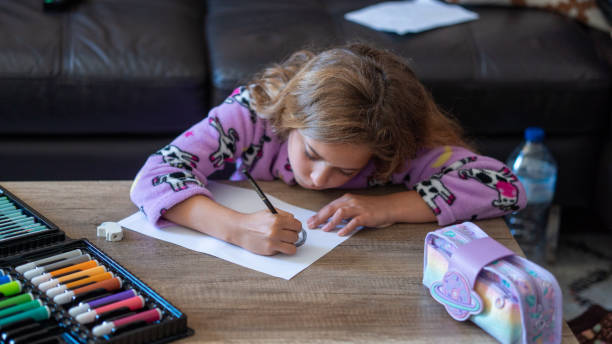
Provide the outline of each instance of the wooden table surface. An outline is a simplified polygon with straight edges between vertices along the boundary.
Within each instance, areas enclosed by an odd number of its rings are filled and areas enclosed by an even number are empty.
[[[398,224],[382,229],[363,230],[327,254],[289,281],[242,267],[217,258],[126,230],[122,242],[108,242],[96,236],[96,227],[104,221],[118,221],[138,211],[129,199],[130,181],[88,181],[84,182],[1,182],[4,186],[60,227],[71,238],[86,238],[142,280],[187,315],[189,327],[195,329],[195,335],[178,341],[179,343],[240,342],[271,343],[328,343],[332,342],[357,343],[411,342],[434,343],[494,343],[494,339],[470,322],[455,322],[432,297],[422,284],[423,246],[426,233],[438,228],[437,224]],[[314,191],[285,185],[281,182],[260,182],[264,191],[292,204],[315,210],[342,195],[343,191]],[[501,218],[475,222],[489,235],[516,252],[521,252]],[[564,324],[563,343],[578,343],[569,328]],[[357,193],[373,194],[394,191],[393,186],[359,191]],[[245,181],[232,184],[248,188]]]

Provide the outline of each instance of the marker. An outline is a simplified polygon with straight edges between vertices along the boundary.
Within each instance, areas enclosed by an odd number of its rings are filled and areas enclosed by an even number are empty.
[[[0,226],[0,231],[4,231],[13,228],[32,224],[36,223],[35,219],[31,218],[23,218],[25,219],[14,220],[8,221],[1,225]]]
[[[28,221],[28,223],[24,223],[20,224],[17,226],[12,226],[11,228],[7,228],[0,231],[0,235],[5,236],[13,234],[18,231],[27,230],[31,230],[41,228],[47,228],[47,227],[40,223],[39,223],[32,221]]]
[[[112,277],[114,278],[107,279],[72,290],[67,291],[63,293],[54,296],[53,299],[54,302],[61,305],[72,302],[77,302],[84,299],[101,295],[111,291],[119,290],[122,286],[122,280],[118,277]]]
[[[141,296],[134,296],[134,297],[103,306],[78,315],[75,319],[78,322],[82,324],[87,324],[98,320],[102,320],[132,311],[139,310],[143,308],[145,304],[145,299]]]
[[[92,332],[94,336],[102,336],[107,335],[119,330],[123,327],[140,322],[144,322],[148,324],[161,320],[162,316],[161,311],[157,308],[155,308],[150,310],[142,312],[129,316],[117,319],[113,321],[105,321],[100,325],[93,327]]]
[[[5,283],[1,285],[0,286],[0,296],[10,296],[18,294],[22,291],[22,286],[21,282],[17,281],[10,281],[12,282]]]
[[[60,277],[53,279],[43,283],[39,284],[38,287],[41,291],[45,291],[61,284],[66,283],[80,279],[85,278],[98,274],[106,272],[106,268],[103,266],[98,266],[93,268],[81,271]]]
[[[0,241],[8,240],[12,240],[19,237],[29,236],[35,233],[49,230],[49,228],[45,227],[41,227],[43,228],[30,229],[22,231],[19,233],[13,233],[12,235],[3,237],[0,238]]]
[[[122,292],[107,296],[96,299],[88,302],[82,302],[77,306],[73,307],[69,309],[69,314],[74,317],[80,314],[88,311],[95,308],[108,304],[123,300],[137,295],[136,291],[132,289],[127,290]]]
[[[42,306],[42,302],[38,299],[36,299],[10,307],[0,310],[0,318],[8,316],[17,313]]]
[[[8,211],[17,209],[17,207],[11,203],[7,203],[0,206],[0,213],[3,213],[8,212]]]
[[[11,281],[12,281],[12,277],[9,275],[1,275],[0,278],[0,285],[3,284],[7,283]]]
[[[16,210],[11,213],[0,215],[6,218],[0,220],[0,224],[5,224],[10,221],[18,220],[22,219],[27,218],[27,215],[21,213],[21,210]]]
[[[73,282],[58,285],[58,286],[50,289],[46,291],[48,297],[52,298],[64,292],[64,291],[73,289],[90,284],[94,284],[98,282],[110,279],[114,277],[114,274],[111,272],[105,272],[103,273],[97,274],[81,279],[79,279]]]
[[[23,274],[25,278],[30,279],[33,284],[37,285],[43,282],[47,281],[53,277],[58,277],[62,275],[83,270],[97,266],[98,264],[97,260],[92,260],[89,254],[84,255],[71,258],[55,263],[43,266],[27,271]]]
[[[18,228],[5,232],[0,233],[0,239],[3,239],[12,238],[19,235],[28,234],[33,232],[37,232],[43,230],[47,230],[48,228],[42,225],[38,224],[31,224],[33,225],[22,228]]]
[[[62,328],[58,325],[52,325],[50,326],[46,326],[31,332],[22,335],[17,337],[13,337],[9,342],[9,344],[25,344],[40,343],[35,341],[41,339],[46,338],[49,344],[58,342],[48,341],[52,339],[47,337],[53,336],[59,333]]]
[[[20,322],[6,326],[2,328],[1,335],[2,340],[6,341],[12,338],[26,334],[39,329],[43,327],[40,323],[29,320],[30,321]]]
[[[0,326],[4,326],[12,324],[21,321],[27,320],[42,321],[50,318],[51,312],[48,306],[42,306],[37,308],[32,309],[10,316],[0,319]]]
[[[8,222],[1,226],[0,227],[0,231],[4,231],[12,228],[19,227],[22,225],[27,225],[36,223],[34,222],[36,221],[32,218],[28,218],[20,220]]]
[[[47,264],[69,258],[77,256],[82,254],[82,252],[79,248],[74,250],[70,251],[38,260],[25,264],[19,266],[14,269],[19,273],[23,273],[28,270],[34,269],[35,267]]]
[[[0,309],[2,309],[30,301],[34,299],[33,295],[30,293],[27,293],[5,299],[1,301],[0,302]]]

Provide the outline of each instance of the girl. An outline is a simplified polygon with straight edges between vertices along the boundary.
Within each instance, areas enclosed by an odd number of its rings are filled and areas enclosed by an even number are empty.
[[[360,44],[355,44],[314,54],[307,51],[296,52],[283,64],[266,69],[245,86],[237,89],[220,105],[211,110],[207,118],[196,124],[148,159],[134,181],[130,197],[151,222],[161,227],[173,222],[205,233],[263,255],[296,253],[295,242],[303,225],[290,214],[280,211],[276,216],[266,210],[250,214],[239,213],[215,203],[206,187],[207,177],[228,162],[236,162],[238,167],[231,180],[246,179],[240,171],[246,167],[255,179],[268,180],[279,178],[291,185],[296,184],[308,189],[357,188],[403,183],[407,191],[380,196],[364,196],[347,194],[325,206],[307,222],[309,229],[324,224],[321,230],[328,231],[346,219],[349,223],[337,233],[345,236],[360,226],[380,227],[399,222],[428,222],[436,220],[441,226],[461,220],[499,216],[523,207],[526,203],[525,191],[516,177],[499,161],[472,153],[462,137],[462,131],[456,122],[443,115],[405,61],[392,53]]]

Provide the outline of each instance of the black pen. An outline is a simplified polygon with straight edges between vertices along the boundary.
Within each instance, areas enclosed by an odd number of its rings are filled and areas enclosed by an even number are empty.
[[[278,213],[267,197],[265,195],[250,174],[246,169],[241,170],[246,176],[251,184],[255,189],[260,198],[266,205],[270,211],[270,212],[274,214],[278,214]]]
[[[242,173],[246,176],[251,184],[255,189],[260,198],[266,205],[270,211],[270,212],[274,214],[279,214],[266,196],[255,181],[254,179],[246,169],[242,169]],[[307,237],[307,233],[303,228],[300,233],[301,235],[297,242],[294,243],[295,246],[298,247],[304,244]]]

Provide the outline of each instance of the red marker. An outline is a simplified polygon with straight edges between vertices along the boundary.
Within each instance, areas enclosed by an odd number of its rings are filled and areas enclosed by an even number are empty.
[[[106,319],[116,315],[125,313],[129,311],[135,311],[143,308],[145,304],[145,299],[141,296],[134,296],[134,297],[96,308],[92,310],[76,316],[76,321],[82,324],[87,324],[97,320]]]
[[[135,324],[141,322],[148,324],[161,320],[162,316],[162,312],[157,308],[155,308],[150,310],[142,312],[129,316],[125,317],[112,321],[105,321],[100,325],[93,327],[92,332],[95,336],[102,336],[110,334],[114,331],[116,331],[122,327]]]

